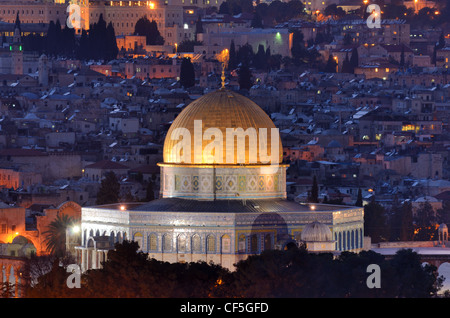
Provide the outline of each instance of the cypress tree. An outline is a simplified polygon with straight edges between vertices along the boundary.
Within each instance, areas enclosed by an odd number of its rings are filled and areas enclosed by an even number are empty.
[[[83,29],[81,35],[79,42],[79,44],[77,48],[76,53],[77,58],[81,60],[85,60],[89,59],[90,49],[90,44],[88,35],[86,30]]]
[[[146,15],[145,15],[137,21],[135,25],[135,29],[134,34],[137,35],[142,35],[146,36],[146,44],[149,45],[160,45],[164,44],[164,40],[161,35],[157,27],[157,25],[155,21],[149,21]]]
[[[47,31],[47,35],[45,41],[46,42],[45,49],[47,55],[50,56],[54,56],[56,53],[57,37],[57,33],[55,23],[52,21],[50,21],[48,30]]]
[[[330,55],[326,64],[325,68],[325,72],[330,73],[336,73],[336,68],[337,64],[335,60],[331,54]]]
[[[304,57],[305,55],[304,45],[303,41],[304,37],[302,32],[300,31],[295,31],[293,32],[292,41],[292,45],[291,52],[293,59],[296,64],[299,64]]]
[[[195,29],[195,33],[196,35],[200,33],[203,33],[204,32],[202,23],[201,16],[199,16],[196,22]],[[197,41],[197,38],[196,39]]]
[[[362,207],[363,205],[362,190],[360,189],[358,189],[357,199],[355,203],[355,206]]]
[[[252,74],[250,69],[246,63],[244,63],[239,67],[238,72],[238,82],[241,90],[245,89],[249,90],[253,85]]]
[[[357,48],[354,48],[352,51],[352,53],[350,59],[350,64],[352,69],[352,73],[354,73],[355,68],[359,66],[359,58]]]
[[[318,203],[319,201],[319,189],[317,179],[315,175],[313,178],[313,183],[311,188],[310,195],[308,201],[312,203]]]
[[[193,87],[195,84],[195,70],[190,58],[183,58],[180,69],[180,84],[185,88]]]
[[[266,65],[267,67],[266,58],[266,54],[264,48],[264,47],[261,43],[258,47],[258,50],[255,56],[254,61],[254,65],[256,68],[257,69],[265,69]]]
[[[235,47],[234,40],[231,40],[229,52],[229,54],[228,69],[231,70],[235,69],[237,66],[237,60],[236,51]]]
[[[111,22],[110,22],[107,27],[106,32],[106,37],[107,43],[105,55],[105,59],[108,60],[112,60],[116,58],[118,53],[118,49],[116,39],[114,27],[113,27]]]
[[[101,185],[97,194],[96,204],[100,205],[103,204],[110,204],[119,202],[120,188],[120,184],[118,179],[114,172],[111,171],[105,174],[105,178],[101,181]]]
[[[251,27],[254,28],[263,28],[263,24],[262,19],[258,11],[255,11],[255,12],[252,19],[251,23]]]

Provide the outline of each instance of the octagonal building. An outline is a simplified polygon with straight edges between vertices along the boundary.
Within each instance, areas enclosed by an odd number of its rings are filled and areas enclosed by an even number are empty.
[[[210,261],[232,270],[238,261],[268,249],[283,249],[292,244],[299,244],[302,240],[301,234],[306,225],[317,222],[329,229],[332,241],[327,240],[327,252],[332,248],[336,251],[360,251],[363,247],[363,208],[351,206],[316,204],[302,204],[286,199],[286,164],[281,163],[283,150],[278,132],[269,116],[257,105],[249,99],[235,92],[223,88],[207,94],[189,104],[176,118],[167,133],[163,151],[163,162],[159,163],[161,171],[160,199],[145,203],[126,203],[87,207],[82,208],[81,232],[81,246],[77,248],[82,271],[92,268],[99,268],[116,242],[126,239],[138,242],[141,250],[151,258],[171,262],[181,262]],[[320,242],[307,242],[311,246],[319,246]]]

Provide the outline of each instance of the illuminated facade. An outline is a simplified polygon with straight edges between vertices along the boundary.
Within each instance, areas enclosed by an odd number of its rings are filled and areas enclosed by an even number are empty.
[[[263,45],[265,50],[270,47],[271,54],[279,54],[282,56],[291,56],[292,40],[292,33],[287,29],[247,29],[249,28],[236,29],[232,27],[220,27],[219,29],[213,30],[209,33],[198,34],[198,40],[203,42],[204,45],[194,47],[195,53],[200,54],[204,54],[209,57],[211,57],[223,50],[229,48],[232,40],[234,41],[236,48],[247,44],[251,45],[255,53],[258,49],[259,45]]]
[[[116,35],[129,35],[134,33],[134,28],[137,21],[142,17],[146,15],[149,20],[153,20],[157,23],[158,29],[163,37],[167,38],[166,28],[171,29],[176,26],[185,30],[182,35],[184,38],[184,33],[194,33],[194,29],[192,25],[187,26],[187,32],[183,20],[183,4],[160,3],[159,1],[97,1],[80,0],[76,1],[80,8],[79,12],[81,25],[81,29],[89,29],[90,24],[96,23],[102,14],[106,23],[112,22]],[[3,22],[14,23],[18,13],[22,22],[27,24],[32,23],[48,23],[59,20],[63,28],[66,24],[66,21],[69,16],[68,5],[62,1],[18,1],[9,0],[5,1],[0,1],[0,15]],[[79,28],[76,33],[82,33]],[[74,12],[70,14],[73,17]]]
[[[286,199],[286,164],[275,165],[276,159],[268,162],[264,159],[269,148],[271,158],[282,159],[283,149],[277,138],[263,138],[263,129],[276,130],[274,124],[261,108],[246,97],[223,88],[207,94],[188,105],[173,122],[167,134],[163,152],[164,162],[160,163],[161,173],[161,198],[144,204],[116,204],[82,208],[82,244],[78,249],[78,258],[83,270],[100,267],[114,243],[127,239],[138,242],[140,249],[152,258],[170,262],[212,261],[232,270],[238,261],[268,249],[283,249],[302,240],[301,232],[311,222],[319,222],[321,226],[309,227],[308,244],[315,250],[321,250],[344,251],[359,251],[363,249],[363,208],[351,206],[338,206],[319,204],[302,204]],[[226,140],[224,144],[216,143],[221,135],[226,137],[227,129],[238,129],[248,132],[254,127],[256,133],[255,140],[265,140],[265,149],[259,141],[255,151],[250,141],[236,148]],[[315,237],[315,230],[327,233],[326,242],[314,242],[314,237],[324,238],[322,234]],[[196,129],[201,128],[202,139],[196,139]],[[184,132],[181,139],[178,132]],[[232,153],[227,159],[225,153]]]

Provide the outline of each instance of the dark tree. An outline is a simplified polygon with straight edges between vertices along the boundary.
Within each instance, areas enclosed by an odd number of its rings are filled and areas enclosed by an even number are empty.
[[[420,255],[414,252],[410,249],[402,249],[397,252],[389,263],[390,267],[384,280],[389,291],[389,297],[406,298],[427,298],[435,296],[437,292],[442,285],[442,278],[437,278],[436,267],[428,264],[424,266],[421,260]]]
[[[373,200],[364,206],[364,231],[366,235],[371,237],[372,241],[376,243],[387,239],[386,235],[387,235],[386,231],[387,227],[386,220],[386,212],[383,206]]]
[[[319,201],[319,189],[317,179],[315,175],[313,178],[313,183],[310,192],[309,199],[308,197],[308,202],[314,203],[318,203]]]
[[[346,33],[343,39],[344,45],[349,45],[351,44],[353,40],[350,34],[351,33]]]
[[[231,40],[229,52],[228,70],[234,70],[238,65],[234,40]]]
[[[177,49],[177,53],[184,52],[194,52],[194,47],[203,44],[203,42],[195,40],[184,40],[178,45]]]
[[[327,73],[336,73],[337,71],[337,63],[333,56],[330,53],[330,55],[325,66],[325,70],[323,70]]]
[[[90,58],[90,54],[91,50],[90,46],[89,37],[87,31],[83,29],[81,35],[79,42],[78,48],[76,52],[76,55],[78,59],[82,60],[86,60]]]
[[[350,61],[348,57],[348,54],[346,54],[346,57],[342,64],[342,73],[353,73],[353,69],[351,65]]]
[[[153,182],[149,180],[149,181],[147,185],[146,192],[146,196],[145,200],[146,202],[153,201],[155,198],[154,187]]]
[[[147,16],[145,15],[137,21],[135,25],[135,29],[134,34],[137,35],[141,35],[146,36],[146,44],[149,45],[162,45],[164,44],[164,40],[159,31],[157,27],[157,23],[156,22],[152,20],[153,21],[148,20]]]
[[[76,46],[75,31],[73,28],[65,27],[62,31],[61,35],[60,44],[60,51],[59,49],[60,54],[66,57],[71,58],[75,57]]]
[[[437,231],[436,226],[436,219],[435,214],[433,208],[429,202],[425,201],[426,202],[421,203],[419,207],[416,211],[416,217],[414,218],[415,230],[414,240],[421,241],[428,241],[432,240],[436,238]]]
[[[359,187],[357,195],[357,199],[355,203],[355,206],[362,207],[363,205],[362,191]]]
[[[256,11],[253,16],[251,23],[251,27],[254,28],[263,28],[263,24],[262,19],[258,11]]]
[[[406,202],[406,201],[402,204],[401,209],[401,215],[400,236],[400,240],[403,241],[408,241],[412,240],[414,234],[413,215],[412,206],[411,202]]]
[[[118,203],[120,196],[120,184],[118,179],[114,172],[111,171],[106,173],[104,178],[101,182],[101,185],[97,194],[97,198],[96,203],[97,205],[108,204]]]
[[[219,8],[219,12],[217,13],[222,14],[230,14],[230,11],[228,3],[225,1],[223,2],[222,2]]]
[[[246,43],[246,44],[240,47],[239,48],[236,55],[238,63],[239,64],[244,64],[250,67],[250,66],[254,59],[254,54],[252,46],[250,44]]]
[[[180,84],[185,88],[187,88],[195,86],[195,70],[190,58],[183,58],[180,69]]]
[[[204,32],[203,27],[202,20],[201,16],[198,16],[198,18],[196,22],[195,29],[195,35],[200,34]]]
[[[112,60],[116,58],[119,50],[118,49],[116,39],[115,31],[113,26],[111,22],[109,22],[109,23],[106,30],[106,40],[105,55],[105,59],[108,60]]]
[[[252,73],[250,69],[247,65],[248,64],[241,64],[241,65],[238,70],[238,80],[239,86],[241,90],[244,89],[249,90],[253,85]]]
[[[258,47],[258,50],[256,54],[255,53],[254,61],[253,65],[254,65],[256,69],[262,70],[267,68],[267,59],[265,50],[263,45],[261,43]]]
[[[356,69],[359,65],[359,59],[357,47],[352,50],[351,58],[350,56],[350,62],[352,69],[352,73],[354,73],[355,67]]]
[[[46,54],[49,56],[56,56],[57,54],[58,39],[59,35],[60,29],[58,30],[55,23],[52,21],[50,21],[48,31],[47,29],[46,43],[45,48],[46,46]]]
[[[295,30],[293,33],[292,38],[292,43],[291,52],[294,62],[298,63],[303,59],[305,55],[304,38],[303,33],[300,31]]]

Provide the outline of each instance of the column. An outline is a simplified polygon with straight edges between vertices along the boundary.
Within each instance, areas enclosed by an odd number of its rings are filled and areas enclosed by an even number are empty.
[[[14,297],[17,298],[19,297],[19,275],[18,270],[17,268],[13,268],[14,272],[15,284],[15,292]]]
[[[86,263],[87,265],[86,259],[87,257],[86,252],[86,248],[81,248],[81,255],[82,253],[81,260],[81,271],[83,272],[87,270]]]
[[[95,248],[94,247],[91,251],[92,255],[92,267],[93,269],[97,269],[97,252]]]

